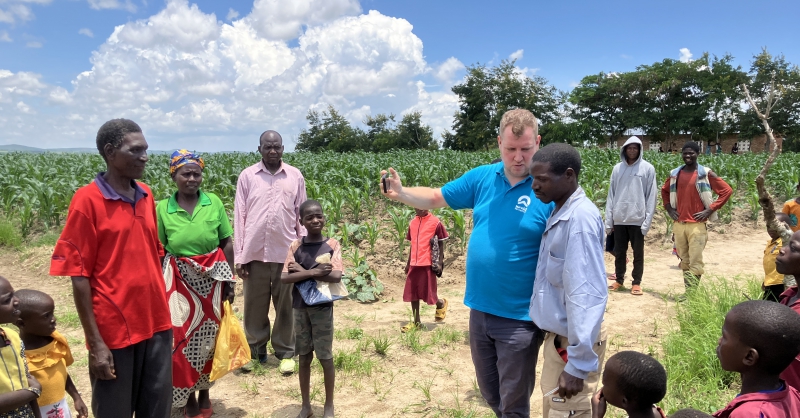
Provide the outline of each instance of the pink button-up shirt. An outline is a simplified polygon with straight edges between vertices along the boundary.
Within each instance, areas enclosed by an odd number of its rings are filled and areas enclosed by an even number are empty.
[[[304,177],[298,169],[282,162],[281,166],[275,174],[271,174],[265,167],[261,160],[257,163],[243,170],[238,178],[234,210],[234,259],[236,264],[244,264],[254,261],[284,263],[289,246],[294,240],[306,235],[306,229],[300,224],[299,207],[307,198]]]

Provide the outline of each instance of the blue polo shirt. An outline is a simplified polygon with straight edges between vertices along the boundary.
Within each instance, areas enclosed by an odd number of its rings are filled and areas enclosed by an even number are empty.
[[[554,203],[545,204],[536,198],[531,189],[532,180],[530,176],[523,181],[512,187],[504,173],[503,164],[499,163],[477,167],[443,186],[441,190],[446,203],[454,209],[473,209],[473,229],[469,240],[466,264],[466,288],[464,302],[469,308],[505,318],[530,321],[529,309],[541,241],[548,217],[555,207]]]

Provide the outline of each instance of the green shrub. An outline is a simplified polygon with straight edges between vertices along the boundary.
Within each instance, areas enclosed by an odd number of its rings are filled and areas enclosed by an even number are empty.
[[[722,408],[738,394],[741,384],[740,375],[722,370],[716,354],[716,349],[725,316],[733,306],[749,298],[754,299],[761,297],[760,284],[752,281],[743,286],[738,277],[731,280],[720,278],[704,278],[699,287],[686,293],[686,300],[676,306],[676,327],[664,336],[662,343],[663,353],[660,360],[666,369],[668,377],[667,395],[661,405],[670,414],[678,409],[690,407],[710,413]]]
[[[369,302],[377,300],[384,288],[383,284],[378,280],[374,271],[363,258],[353,267],[347,268],[341,280],[350,294],[350,299],[355,299],[361,302]]]
[[[11,222],[5,219],[0,219],[0,246],[13,248],[15,249],[20,247],[22,243],[22,238],[20,233]]]

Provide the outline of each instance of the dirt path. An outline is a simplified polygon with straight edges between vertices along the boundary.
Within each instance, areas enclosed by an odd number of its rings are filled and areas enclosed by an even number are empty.
[[[376,263],[380,277],[387,286],[386,301],[372,304],[361,304],[351,301],[337,302],[335,313],[336,338],[333,352],[339,352],[339,361],[351,369],[337,371],[336,394],[337,417],[466,416],[472,410],[479,416],[492,416],[476,389],[469,347],[466,342],[468,310],[462,303],[464,287],[464,260],[463,255],[451,261],[440,283],[440,294],[449,299],[451,307],[445,325],[433,325],[433,308],[423,309],[423,321],[427,323],[428,331],[417,334],[418,340],[402,338],[398,328],[406,322],[410,311],[402,301],[403,263],[398,260]],[[672,303],[668,295],[682,292],[683,285],[677,259],[659,237],[651,237],[646,248],[645,275],[643,280],[644,296],[636,297],[624,291],[610,295],[606,319],[609,338],[609,355],[624,349],[657,352],[660,346],[659,339],[670,325]],[[278,373],[276,360],[271,357],[267,368],[251,375],[231,374],[221,379],[211,391],[215,417],[295,417],[299,408],[300,398],[296,376],[284,377]],[[18,252],[0,252],[0,274],[8,278],[16,289],[34,288],[47,292],[56,299],[59,329],[69,337],[76,362],[69,370],[88,404],[90,396],[86,351],[83,345],[83,335],[74,311],[69,280],[46,276],[51,248],[41,247]],[[763,228],[727,227],[724,234],[712,232],[705,253],[707,276],[718,275],[762,278],[761,260],[767,236]],[[324,393],[321,382],[321,371],[317,366],[312,375],[312,395],[315,415],[321,416]],[[370,337],[388,338],[391,343],[386,356],[376,354]],[[538,387],[532,399],[532,416],[537,416],[542,410]],[[606,257],[607,270],[613,273],[613,259]]]

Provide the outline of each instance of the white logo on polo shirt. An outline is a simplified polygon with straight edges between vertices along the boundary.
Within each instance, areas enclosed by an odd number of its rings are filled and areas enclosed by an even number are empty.
[[[523,213],[526,213],[528,207],[532,199],[528,196],[520,196],[518,200],[517,204],[515,208],[518,212],[519,211]]]

